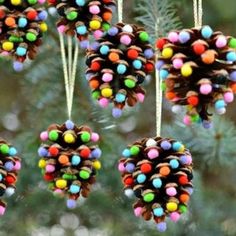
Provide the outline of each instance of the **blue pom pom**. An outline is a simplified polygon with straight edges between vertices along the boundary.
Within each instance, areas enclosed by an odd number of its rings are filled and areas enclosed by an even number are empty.
[[[10,147],[9,152],[10,157],[11,156],[15,156],[17,153],[17,152],[16,148],[12,147]]]
[[[9,161],[7,161],[4,165],[5,169],[8,171],[12,171],[14,167],[14,166],[13,162]]]
[[[119,64],[117,67],[117,73],[120,74],[124,74],[126,72],[127,68],[124,64]]]
[[[112,115],[114,118],[118,118],[121,117],[122,113],[122,110],[118,108],[113,108],[112,111]]]
[[[66,128],[69,130],[70,130],[74,129],[74,125],[75,126],[73,122],[71,120],[67,120],[65,123]]]
[[[126,97],[124,94],[118,94],[120,93],[116,94],[115,98],[116,102],[121,103],[123,103],[125,101]]]
[[[172,147],[174,151],[178,151],[182,146],[182,143],[178,142],[174,142],[172,145]]]
[[[163,60],[158,60],[155,65],[156,69],[160,70],[165,63]]]
[[[67,206],[69,209],[73,209],[76,208],[76,201],[72,199],[68,199],[67,202]]]
[[[131,154],[129,149],[124,149],[122,153],[122,157],[123,156],[127,158],[130,157]]]
[[[41,11],[38,15],[38,19],[41,21],[43,21],[47,19],[48,15],[47,11]]]
[[[169,74],[168,70],[164,69],[161,69],[159,73],[160,73],[160,77],[162,80],[166,79]]]
[[[179,162],[175,159],[174,159],[170,161],[170,165],[172,169],[175,169],[179,167]]]
[[[72,165],[79,165],[81,161],[81,158],[77,155],[73,155],[71,161]]]
[[[71,185],[70,187],[70,191],[72,194],[76,194],[80,192],[80,186],[76,185]]]
[[[167,228],[166,222],[161,222],[157,224],[157,230],[160,232],[165,232]]]
[[[137,177],[137,182],[140,184],[144,183],[146,180],[146,175],[142,174],[139,174]]]
[[[232,80],[232,81],[236,82],[236,71],[234,71],[230,73],[230,80]]]
[[[88,49],[89,45],[89,41],[87,40],[84,40],[80,41],[80,47],[83,49]]]
[[[153,209],[153,214],[158,217],[161,217],[164,213],[164,212],[163,208],[160,207],[158,208]]]
[[[236,53],[232,51],[233,52],[228,52],[226,56],[227,61],[234,62],[236,61]]]
[[[102,45],[100,49],[100,53],[103,55],[107,55],[109,51],[109,49],[110,49],[108,45]]]
[[[99,44],[98,42],[95,42],[91,43],[90,47],[91,49],[96,51],[100,45]]]
[[[202,36],[206,39],[208,39],[212,36],[213,32],[213,31],[210,26],[204,26],[201,30],[201,32]]]
[[[92,157],[97,159],[101,157],[102,153],[101,149],[99,148],[97,148],[93,150],[91,154]]]
[[[132,163],[127,163],[125,167],[127,172],[132,173],[133,173],[135,169],[135,165]]]
[[[157,178],[153,179],[152,183],[155,188],[161,188],[162,184],[162,180],[160,178]]]
[[[163,150],[167,150],[171,149],[171,143],[165,140],[161,142],[161,147]]]
[[[118,34],[119,31],[118,28],[114,27],[112,27],[108,30],[108,34],[111,36],[114,36]]]
[[[182,155],[181,157],[180,155],[180,162],[183,166],[184,165],[188,164],[188,159],[186,155]]]
[[[154,51],[151,49],[147,49],[144,51],[144,55],[147,59],[151,59],[154,55]]]
[[[42,147],[41,146],[38,150],[38,155],[41,157],[46,157],[48,154],[48,152],[46,148]]]
[[[202,122],[202,126],[206,129],[209,129],[213,127],[213,125],[211,121],[207,120],[203,120]]]
[[[134,60],[133,63],[132,63],[134,68],[137,69],[141,69],[142,67],[142,62],[139,60]]]
[[[85,25],[81,25],[77,27],[76,28],[76,32],[80,35],[85,35],[87,32],[87,27]]]
[[[17,46],[16,53],[18,56],[22,56],[26,55],[27,51],[27,49],[19,46],[18,48]]]
[[[185,43],[189,41],[190,39],[190,34],[189,33],[185,31],[181,31],[179,34],[179,41],[184,44]]]
[[[85,4],[85,0],[76,0],[76,4],[79,6],[84,6]]]
[[[23,70],[23,63],[22,63],[18,61],[14,61],[13,64],[13,69],[17,72],[19,72]]]
[[[217,109],[217,110],[225,107],[226,105],[225,101],[223,100],[219,100],[215,102],[215,109]]]
[[[18,26],[21,28],[24,28],[27,24],[28,22],[26,18],[20,17],[22,18],[19,18],[18,22]]]

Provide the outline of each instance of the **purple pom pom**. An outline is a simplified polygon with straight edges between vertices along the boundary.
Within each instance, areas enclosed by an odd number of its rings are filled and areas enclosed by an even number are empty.
[[[69,209],[73,209],[76,208],[76,204],[77,205],[75,200],[71,199],[68,199],[67,202],[67,206]]]
[[[202,123],[202,124],[205,129],[209,129],[212,128],[212,122],[207,120],[204,120]]]
[[[114,118],[118,118],[121,117],[122,113],[122,110],[118,108],[113,108],[112,111],[112,115]]]
[[[71,120],[67,120],[65,123],[67,129],[70,130],[74,129],[74,124]]]
[[[135,165],[132,163],[128,163],[125,167],[127,172],[132,173],[135,169]]]
[[[171,143],[167,141],[162,141],[161,144],[161,148],[165,150],[169,150],[171,147]]]
[[[13,69],[17,72],[19,72],[23,70],[23,63],[22,63],[18,61],[14,61],[13,64]]]
[[[101,149],[97,148],[92,151],[92,156],[91,154],[92,157],[98,159],[96,158],[100,158],[102,153]]]
[[[153,50],[151,49],[146,49],[144,52],[144,56],[148,59],[152,58],[154,54]]]
[[[80,42],[80,47],[83,49],[88,49],[89,45],[89,41],[88,40],[84,40]]]
[[[156,69],[160,70],[163,65],[165,64],[164,61],[160,60],[158,60],[155,65]]]
[[[9,161],[5,163],[4,166],[5,167],[7,171],[12,171],[14,167],[14,166],[13,162]]]
[[[160,232],[165,232],[167,228],[166,222],[161,222],[157,224],[157,230]]]
[[[100,45],[98,42],[94,42],[90,44],[91,51],[92,50],[96,51],[99,47]]]
[[[112,27],[108,30],[108,34],[111,36],[115,36],[118,32],[118,29],[116,27]]]

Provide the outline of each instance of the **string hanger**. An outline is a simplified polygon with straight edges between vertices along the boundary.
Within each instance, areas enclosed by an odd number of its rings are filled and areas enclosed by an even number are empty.
[[[202,4],[202,0],[193,0],[193,4],[194,18],[194,23],[195,27],[200,27],[202,26],[203,10]]]
[[[70,36],[67,37],[67,40],[68,52],[66,57],[66,49],[64,37],[63,32],[60,32],[60,29],[59,31],[60,47],[61,51],[61,55],[63,67],[64,81],[66,96],[66,100],[67,108],[68,118],[71,119],[72,108],[73,104],[73,100],[76,72],[79,50],[79,45],[76,41],[75,43],[75,48],[73,48],[73,38]]]
[[[118,14],[118,22],[123,22],[123,0],[118,0],[117,4]]]

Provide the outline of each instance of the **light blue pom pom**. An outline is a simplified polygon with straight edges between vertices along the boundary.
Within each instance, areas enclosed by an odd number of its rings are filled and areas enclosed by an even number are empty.
[[[159,73],[160,73],[160,77],[162,80],[166,79],[169,74],[169,72],[167,70],[163,69],[161,69]]]
[[[161,217],[164,213],[164,212],[163,208],[159,207],[161,208],[156,208],[153,210],[153,214],[158,217]]]
[[[162,184],[162,180],[160,178],[157,178],[153,179],[152,183],[155,188],[161,188]]]
[[[71,162],[73,166],[74,165],[79,165],[81,161],[81,158],[77,155],[73,155],[72,158]]]
[[[232,51],[233,52],[228,52],[226,56],[227,61],[234,62],[236,61],[236,53]]]
[[[17,47],[16,52],[16,53],[18,56],[22,56],[26,55],[27,51],[27,49],[22,47]]]
[[[115,96],[115,100],[119,103],[121,103],[125,101],[126,97],[124,94],[119,94],[119,93]]]
[[[100,53],[103,55],[107,55],[109,51],[109,46],[105,45],[102,45],[100,49]]]
[[[84,6],[85,4],[85,0],[76,0],[76,4],[79,6]]]
[[[137,177],[137,182],[141,184],[145,182],[146,180],[146,176],[143,174],[139,174]]]
[[[76,28],[76,32],[80,35],[85,35],[87,32],[87,27],[85,25],[81,25],[77,27]]]
[[[130,157],[131,154],[129,149],[124,149],[122,153],[122,156],[126,157]]]
[[[71,185],[70,187],[70,191],[72,194],[76,194],[80,192],[80,186],[76,185]]]
[[[127,69],[125,65],[123,64],[119,64],[117,67],[117,73],[120,74],[124,74],[125,73]]]
[[[12,147],[10,147],[9,152],[10,157],[11,156],[15,156],[17,153],[17,152],[16,148]]]
[[[134,68],[137,69],[141,69],[142,67],[142,62],[139,60],[134,60],[133,63],[132,63]]]
[[[175,169],[179,167],[179,162],[175,159],[174,159],[170,161],[170,165],[172,169]]]
[[[18,22],[18,26],[21,28],[24,28],[27,24],[28,22],[26,18],[20,17],[22,18],[19,18]]]
[[[215,109],[217,109],[217,110],[225,107],[226,105],[225,101],[223,100],[219,100],[215,102]]]

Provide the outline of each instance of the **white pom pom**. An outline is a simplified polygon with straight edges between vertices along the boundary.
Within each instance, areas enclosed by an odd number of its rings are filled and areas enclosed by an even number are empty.
[[[49,14],[53,16],[56,15],[57,11],[55,7],[49,7],[48,10]]]
[[[133,31],[133,30],[132,26],[127,24],[128,25],[125,25],[122,29],[123,32],[132,33]]]
[[[226,108],[224,107],[216,110],[217,114],[222,115],[226,113]]]
[[[134,195],[134,193],[132,189],[125,189],[124,193],[128,198],[132,198]]]
[[[176,114],[178,114],[182,112],[182,108],[181,105],[173,105],[172,108],[172,112]]]
[[[11,187],[7,187],[9,188],[6,188],[5,193],[6,197],[10,197],[11,196],[15,193],[15,189]]]
[[[146,141],[146,146],[149,147],[156,146],[157,142],[153,139],[148,139],[147,143]]]

